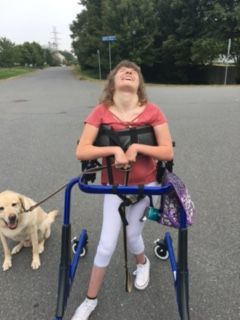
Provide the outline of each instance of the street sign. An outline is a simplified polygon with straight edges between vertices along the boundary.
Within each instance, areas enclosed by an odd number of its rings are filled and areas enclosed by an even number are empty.
[[[116,36],[114,35],[110,35],[106,36],[102,36],[102,41],[104,42],[108,42],[109,52],[109,68],[111,72],[112,63],[111,60],[111,42],[115,41],[116,40]]]
[[[110,35],[106,36],[102,36],[102,41],[109,42],[115,41],[116,40],[116,36],[114,35]]]

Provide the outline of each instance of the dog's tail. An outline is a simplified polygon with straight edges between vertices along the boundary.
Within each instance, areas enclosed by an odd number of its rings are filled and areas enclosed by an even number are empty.
[[[51,224],[54,222],[59,213],[58,210],[54,210],[50,212],[49,212],[47,216],[48,223]]]

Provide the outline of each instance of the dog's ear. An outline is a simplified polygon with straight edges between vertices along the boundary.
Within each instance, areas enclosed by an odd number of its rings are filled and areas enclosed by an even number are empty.
[[[25,212],[26,210],[24,203],[24,201],[23,197],[19,196],[19,201],[22,208],[22,211]]]

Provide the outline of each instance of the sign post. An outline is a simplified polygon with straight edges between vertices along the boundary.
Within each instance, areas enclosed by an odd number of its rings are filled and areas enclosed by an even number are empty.
[[[109,68],[111,72],[112,67],[111,54],[111,43],[109,40],[108,44],[109,42]]]
[[[112,66],[111,51],[111,42],[117,41],[116,40],[116,36],[114,35],[110,35],[106,36],[102,36],[102,41],[104,42],[108,42],[109,48],[108,47],[109,53],[109,68],[111,72]]]
[[[98,58],[99,74],[99,78],[101,81],[101,62],[100,55],[100,51],[98,48],[97,52]]]

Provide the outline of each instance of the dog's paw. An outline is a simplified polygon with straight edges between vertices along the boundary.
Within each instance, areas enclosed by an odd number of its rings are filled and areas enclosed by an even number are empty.
[[[12,263],[11,258],[7,258],[6,260],[5,258],[3,265],[2,264],[3,271],[7,271],[8,270],[12,267]]]
[[[40,258],[38,257],[34,257],[32,261],[32,262],[31,266],[33,270],[37,270],[40,266],[41,265],[40,260]]]
[[[38,246],[39,250],[39,254],[43,253],[44,251],[44,241],[40,242]]]
[[[13,248],[11,251],[11,255],[12,253],[13,255],[19,253],[23,246],[22,244],[19,244],[14,247]]]

